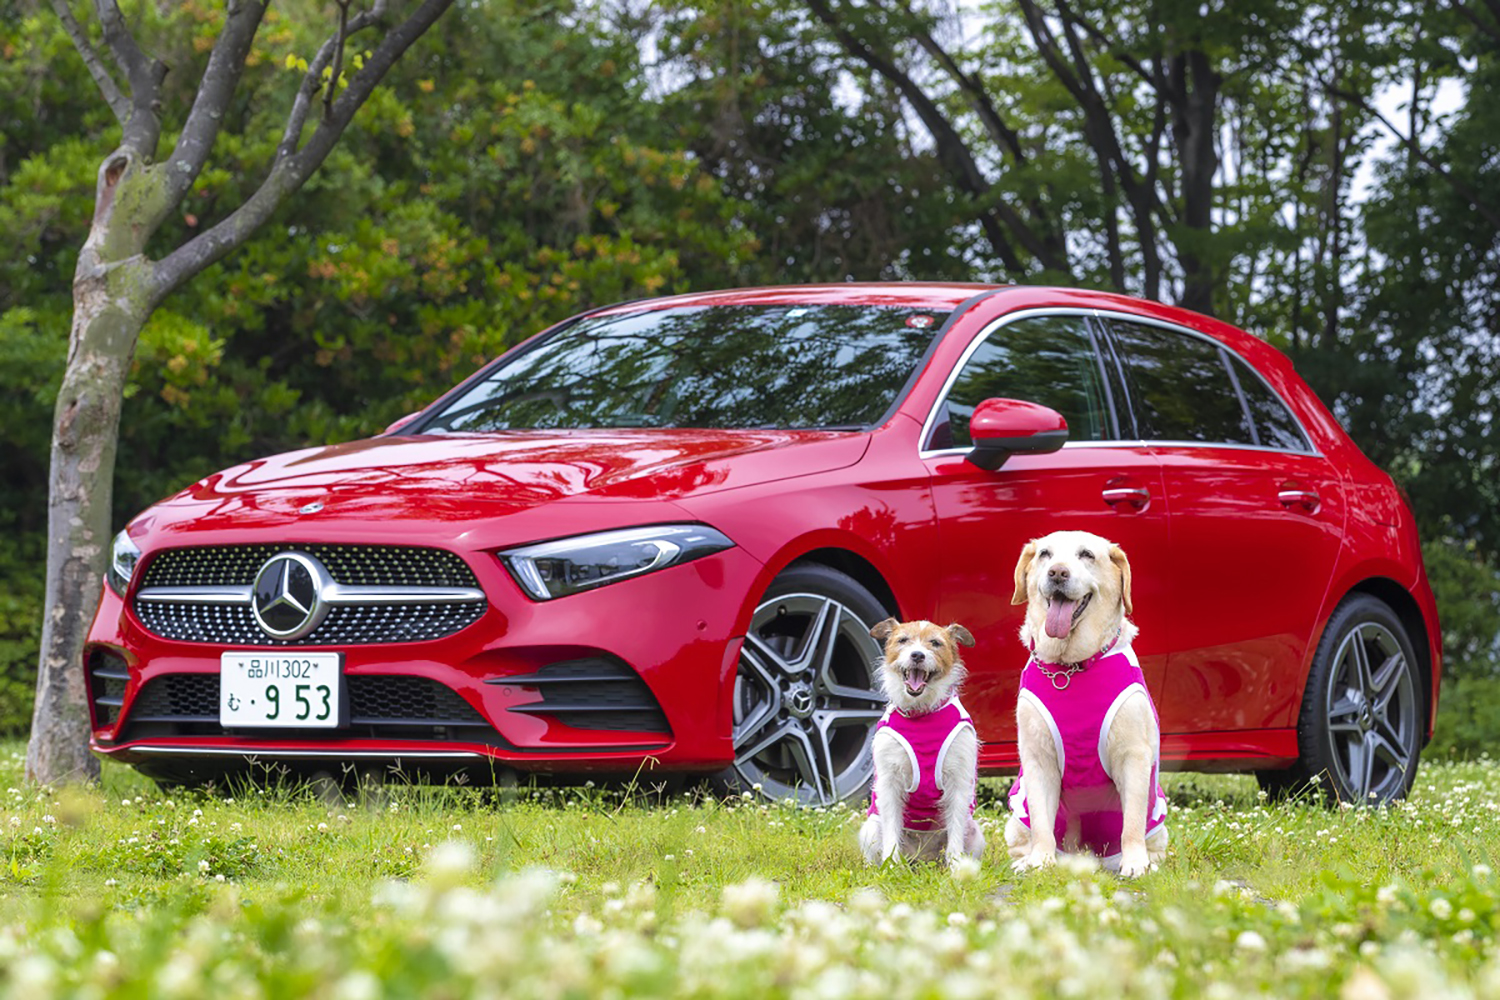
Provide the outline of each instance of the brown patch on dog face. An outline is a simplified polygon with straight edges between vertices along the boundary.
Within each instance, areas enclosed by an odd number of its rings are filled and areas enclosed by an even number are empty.
[[[1027,603],[1028,597],[1027,590],[1029,573],[1037,551],[1036,540],[1027,543],[1022,550],[1014,574],[1015,589],[1011,601],[1011,605],[1019,605]]]
[[[920,698],[923,692],[940,686],[962,667],[959,645],[973,645],[973,637],[966,628],[956,623],[945,627],[926,620],[904,622],[883,622],[876,626],[886,633],[884,641],[884,669],[893,676],[889,688],[904,688],[907,695],[914,699]]]
[[[1109,559],[1119,572],[1120,582],[1120,598],[1126,615],[1133,615],[1132,588],[1132,577],[1131,568],[1126,554],[1119,545],[1111,545],[1109,551]]]

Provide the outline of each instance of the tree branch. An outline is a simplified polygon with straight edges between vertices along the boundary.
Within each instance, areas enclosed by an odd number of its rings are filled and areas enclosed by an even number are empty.
[[[991,187],[961,135],[938,107],[915,82],[891,60],[864,43],[843,26],[825,0],[807,0],[811,10],[833,33],[846,50],[892,84],[918,115],[934,139],[939,157],[955,174],[958,187],[976,198],[991,194]],[[1007,236],[1007,230],[1047,269],[1068,272],[1069,264],[1013,208],[1002,201],[995,201],[988,211],[982,211],[978,220],[991,244],[1007,269],[1016,274],[1024,273],[1025,267]]]
[[[288,157],[297,151],[302,131],[315,93],[318,88],[324,68],[328,67],[339,41],[337,33],[325,41],[311,62],[294,99],[277,153],[278,158]],[[386,16],[387,0],[376,0],[372,7],[355,18],[342,33],[346,39],[376,23]]]
[[[130,112],[123,124],[122,146],[131,148],[144,157],[153,156],[160,133],[159,105],[160,87],[167,72],[167,66],[159,60],[147,58],[134,40],[115,0],[95,0],[95,10],[103,31],[103,38],[117,67],[124,73],[129,89]]]
[[[268,4],[267,0],[239,0],[229,3],[224,25],[210,55],[192,106],[171,157],[165,183],[169,194],[168,206],[176,206],[192,186],[207,160],[243,71],[246,59]]]
[[[1457,193],[1468,201],[1477,213],[1494,227],[1500,231],[1500,209],[1487,203],[1473,186],[1452,174],[1444,165],[1423,148],[1417,137],[1406,135],[1360,94],[1340,89],[1330,83],[1322,83],[1324,90],[1331,95],[1354,105],[1373,117],[1399,142],[1423,163],[1440,176]]]
[[[124,95],[102,62],[98,53],[89,41],[74,15],[67,0],[51,0],[53,8],[105,100],[122,126],[130,118],[131,106],[129,99]]]
[[[306,144],[297,152],[279,152],[264,183],[238,209],[209,229],[196,236],[154,265],[152,306],[190,278],[244,243],[322,163],[354,116],[398,58],[449,8],[454,0],[426,0],[400,25],[389,31],[337,99]]]
[[[1484,0],[1485,6],[1494,22],[1487,22],[1473,9],[1461,0],[1453,0],[1452,7],[1461,16],[1494,41],[1500,42],[1500,0]]]

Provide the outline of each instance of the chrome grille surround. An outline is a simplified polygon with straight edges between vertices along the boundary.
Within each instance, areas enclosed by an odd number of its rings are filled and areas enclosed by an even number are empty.
[[[159,554],[148,564],[132,606],[145,629],[165,639],[234,646],[349,645],[427,641],[448,636],[476,622],[489,606],[470,569],[457,554],[438,549],[386,546],[277,544],[173,549]],[[255,577],[266,560],[283,551],[311,554],[327,568],[332,581],[324,587],[320,599],[329,606],[326,617],[309,633],[293,639],[273,638],[257,624],[251,604]]]

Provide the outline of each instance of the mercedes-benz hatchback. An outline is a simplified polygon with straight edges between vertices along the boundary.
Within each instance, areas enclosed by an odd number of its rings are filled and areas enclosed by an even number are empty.
[[[1163,763],[1187,769],[1256,771],[1273,789],[1316,774],[1343,800],[1391,800],[1408,790],[1435,711],[1441,637],[1411,514],[1391,480],[1363,456],[1282,355],[1257,338],[1204,316],[1130,298],[1062,289],[918,284],[849,285],[692,294],[596,309],[536,335],[378,437],[256,460],[212,475],[138,515],[116,539],[110,575],[85,651],[95,750],[165,780],[200,780],[255,763],[344,772],[399,767],[405,774],[686,773],[711,776],[724,787],[824,803],[863,795],[871,774],[868,739],[885,706],[873,678],[872,624],[888,616],[964,623],[975,637],[964,696],[982,738],[982,770],[1015,768],[1014,704],[1025,653],[1016,640],[1021,609],[1011,606],[1012,570],[1026,540],[1063,527],[1098,532],[1123,546],[1132,561],[1139,655],[1161,715]]]

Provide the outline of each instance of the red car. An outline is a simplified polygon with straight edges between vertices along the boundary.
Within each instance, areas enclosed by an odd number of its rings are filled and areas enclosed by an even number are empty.
[[[199,780],[255,762],[334,771],[397,766],[411,774],[631,773],[648,768],[713,776],[722,786],[822,803],[862,796],[870,778],[869,733],[885,707],[871,675],[878,648],[868,628],[887,616],[962,622],[976,637],[965,694],[989,773],[1014,768],[1020,612],[1009,603],[1014,563],[1024,541],[1059,528],[1089,529],[1123,545],[1133,564],[1137,649],[1160,712],[1163,761],[1183,769],[1255,771],[1273,789],[1317,775],[1341,800],[1391,800],[1407,792],[1432,723],[1440,672],[1440,632],[1411,513],[1391,480],[1364,457],[1280,353],[1245,332],[1184,310],[1112,295],[1062,289],[924,284],[848,284],[688,294],[597,309],[540,333],[378,437],[253,461],[211,476],[139,515],[116,539],[110,576],[86,649],[95,750],[169,782]]]

